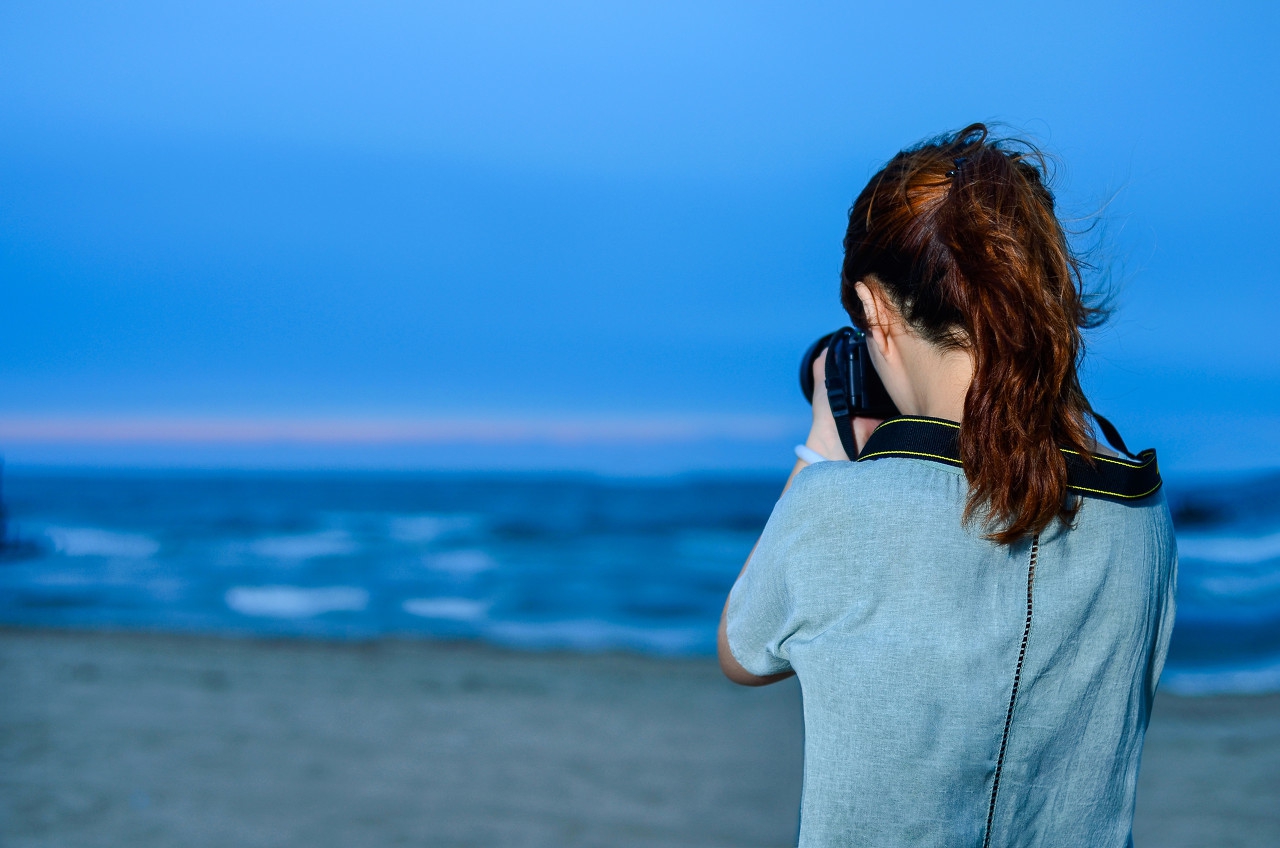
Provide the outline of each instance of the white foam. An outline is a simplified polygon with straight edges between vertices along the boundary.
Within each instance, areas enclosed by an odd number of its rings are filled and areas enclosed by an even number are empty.
[[[308,588],[285,585],[269,585],[253,587],[233,587],[225,593],[225,603],[233,610],[247,616],[299,619],[311,617],[329,612],[348,611],[356,612],[363,611],[368,606],[369,596],[367,591],[358,587],[340,586]]]
[[[1204,591],[1216,596],[1226,598],[1235,598],[1256,597],[1280,591],[1280,570],[1258,574],[1239,574],[1206,576],[1194,581],[1194,585]]]
[[[425,566],[434,570],[447,572],[459,576],[467,576],[498,568],[498,563],[484,551],[471,549],[458,550],[443,552],[422,557],[422,561]]]
[[[325,556],[346,555],[354,552],[357,547],[350,534],[343,530],[332,530],[308,534],[266,537],[252,542],[249,547],[254,554],[262,557],[293,561],[298,561]]]
[[[683,533],[678,540],[678,553],[694,562],[711,562],[719,569],[723,560],[745,561],[755,542],[758,534],[728,531],[699,531]]]
[[[461,516],[428,515],[399,516],[389,521],[388,534],[393,540],[408,544],[430,542],[447,534],[471,526],[472,520]]]
[[[1166,667],[1160,681],[1160,688],[1180,695],[1247,694],[1257,694],[1280,691],[1280,659],[1272,662],[1248,667],[1204,670],[1183,670]]]
[[[145,535],[118,533],[95,528],[55,527],[45,528],[45,534],[53,543],[56,550],[66,556],[96,556],[134,558],[145,558],[156,554],[160,546],[157,541]]]
[[[1177,540],[1179,555],[1183,557],[1229,563],[1255,563],[1262,562],[1280,557],[1280,531],[1269,535],[1250,537],[1243,537],[1179,535]]]
[[[403,602],[402,607],[405,612],[419,617],[460,621],[476,621],[484,618],[490,607],[489,602],[457,597],[440,597],[436,598],[412,598]]]
[[[486,635],[494,641],[524,648],[596,651],[624,649],[664,655],[682,655],[714,650],[714,632],[707,627],[675,627],[658,629],[619,624],[597,619],[574,619],[545,622],[495,622],[486,628]]]

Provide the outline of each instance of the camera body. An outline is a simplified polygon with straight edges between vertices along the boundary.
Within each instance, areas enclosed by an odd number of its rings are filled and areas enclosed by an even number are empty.
[[[844,327],[815,341],[805,353],[800,364],[800,387],[807,401],[812,402],[814,391],[813,364],[820,352],[826,347],[825,368],[825,386],[833,415],[845,450],[850,458],[855,458],[857,453],[852,431],[851,419],[855,417],[886,419],[900,414],[876,372],[870,357],[865,334],[854,327]]]

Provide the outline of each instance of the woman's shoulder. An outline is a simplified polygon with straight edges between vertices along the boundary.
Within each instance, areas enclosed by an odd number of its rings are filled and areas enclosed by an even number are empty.
[[[871,523],[882,528],[912,524],[928,524],[938,519],[958,524],[967,493],[967,483],[960,469],[920,460],[891,458],[864,462],[834,461],[813,464],[799,472],[775,509],[775,519],[782,523],[826,518],[842,525]]]
[[[1124,543],[1130,546],[1140,546],[1142,550],[1163,558],[1173,557],[1176,552],[1175,534],[1171,514],[1164,493],[1161,489],[1141,499],[1126,501],[1089,497],[1081,498],[1079,508],[1070,526],[1061,530],[1064,535],[1074,537],[1076,544],[1091,542],[1101,547],[1112,548]]]
[[[897,499],[904,494],[961,494],[967,483],[962,469],[936,462],[903,457],[892,457],[861,462],[835,461],[817,463],[800,470],[787,494],[794,492],[797,499],[821,498],[858,501],[877,500],[887,496]]]

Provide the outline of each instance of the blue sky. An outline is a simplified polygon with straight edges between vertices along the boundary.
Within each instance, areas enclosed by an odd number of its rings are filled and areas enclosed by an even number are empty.
[[[1067,5],[660,3],[9,3],[0,7],[0,388],[0,449],[14,462],[576,467],[637,471],[785,465],[808,412],[795,387],[795,359],[812,338],[844,322],[836,287],[846,208],[875,168],[905,144],[977,120],[1002,120],[1061,156],[1059,200],[1073,216],[1103,209],[1099,262],[1111,269],[1119,313],[1092,338],[1085,379],[1094,402],[1138,444],[1157,446],[1168,468],[1187,470],[1280,466],[1280,262],[1277,166],[1278,15],[1269,4],[1078,3]]]

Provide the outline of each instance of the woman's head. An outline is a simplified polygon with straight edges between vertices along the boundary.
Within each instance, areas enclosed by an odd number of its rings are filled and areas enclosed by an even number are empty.
[[[1047,186],[1043,156],[1029,143],[993,140],[984,125],[976,124],[901,152],[871,179],[850,210],[842,275],[842,300],[853,321],[865,330],[870,323],[864,301],[867,290],[884,299],[911,330],[938,349],[965,351],[973,362],[960,433],[961,456],[971,487],[968,516],[981,515],[996,540],[1007,543],[1045,528],[1057,515],[1069,519],[1065,461],[1058,446],[1086,452],[1091,445],[1088,409],[1075,369],[1082,351],[1081,329],[1098,323],[1103,313],[1085,302],[1080,263],[1073,254]]]

